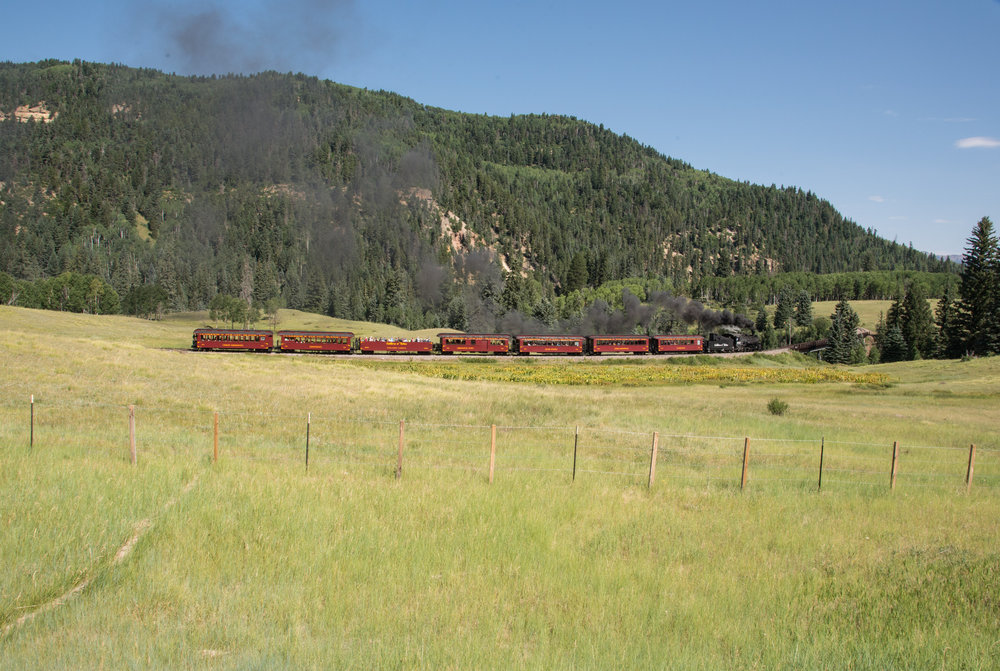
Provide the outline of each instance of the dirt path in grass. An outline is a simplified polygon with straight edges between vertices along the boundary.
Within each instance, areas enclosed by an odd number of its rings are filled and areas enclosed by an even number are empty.
[[[86,576],[65,593],[48,602],[33,607],[28,612],[6,625],[0,633],[0,637],[5,636],[18,627],[40,615],[64,605],[84,591],[91,583],[99,572],[102,561],[88,569]],[[123,563],[131,554],[138,542],[153,527],[153,521],[148,517],[136,523],[129,537],[117,550],[108,564],[113,567]],[[165,503],[158,516],[162,516],[172,508],[180,498],[192,490],[198,481],[197,475],[190,482],[185,485],[177,496],[171,498]]]

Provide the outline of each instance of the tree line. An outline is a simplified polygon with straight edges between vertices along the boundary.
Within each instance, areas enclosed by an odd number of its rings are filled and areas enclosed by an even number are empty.
[[[833,363],[889,362],[933,358],[952,358],[1000,354],[1000,247],[990,219],[984,216],[975,226],[968,240],[958,281],[946,283],[936,309],[931,312],[926,285],[915,279],[909,279],[878,324],[871,351],[866,357],[857,328],[858,318],[845,299],[838,303],[827,337],[829,342],[824,359]]]

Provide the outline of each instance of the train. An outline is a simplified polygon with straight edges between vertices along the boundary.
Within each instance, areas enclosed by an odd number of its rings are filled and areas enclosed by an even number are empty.
[[[469,354],[498,356],[561,355],[603,356],[607,354],[630,355],[653,355],[746,352],[760,350],[760,339],[756,336],[743,333],[694,335],[530,335],[439,333],[436,341],[426,338],[361,337],[349,332],[283,330],[276,333],[266,330],[201,328],[193,330],[192,350],[332,354],[437,354],[452,355]]]

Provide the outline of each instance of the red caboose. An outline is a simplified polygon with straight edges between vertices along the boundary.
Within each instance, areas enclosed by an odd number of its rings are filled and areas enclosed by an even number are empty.
[[[365,354],[379,353],[398,354],[430,354],[433,350],[433,343],[428,339],[383,338],[369,337],[360,339],[359,344],[360,351]]]
[[[515,337],[518,353],[526,355],[535,353],[540,354],[583,354],[587,337],[581,336],[537,335],[521,335]]]
[[[648,336],[625,335],[609,335],[607,336],[588,336],[590,353],[599,355],[609,353],[649,354],[650,340]]]
[[[273,335],[272,331],[256,330],[228,329],[217,329],[202,328],[194,330],[192,344],[192,350],[243,351],[270,351],[273,347]]]
[[[477,334],[439,333],[441,352],[446,354],[459,353],[494,354],[507,354],[511,349],[511,337],[507,335],[491,334]]]
[[[652,337],[653,346],[652,352],[655,354],[676,353],[699,353],[703,352],[704,344],[704,337],[701,335],[657,335]]]
[[[279,351],[284,352],[344,353],[350,353],[354,333],[348,332],[285,331],[279,331],[278,335],[279,339]]]

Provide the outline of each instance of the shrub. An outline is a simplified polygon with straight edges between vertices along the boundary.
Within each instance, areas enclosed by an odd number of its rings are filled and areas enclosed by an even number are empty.
[[[773,398],[768,403],[767,407],[769,412],[773,415],[782,415],[788,410],[788,403],[783,401],[778,398]]]

